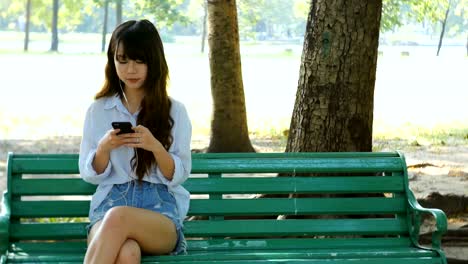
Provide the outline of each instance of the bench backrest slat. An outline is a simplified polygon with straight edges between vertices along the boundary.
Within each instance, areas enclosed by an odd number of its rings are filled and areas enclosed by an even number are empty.
[[[404,191],[404,183],[402,177],[358,177],[344,176],[338,177],[329,176],[325,177],[283,177],[263,178],[249,177],[248,179],[230,178],[215,178],[208,180],[205,178],[193,178],[188,180],[184,185],[192,194],[217,193],[228,194],[271,193],[269,194],[288,193],[300,193],[304,194],[323,193],[370,193],[375,192],[379,193],[386,192],[399,192]]]
[[[81,178],[73,179],[32,179],[28,179],[14,178],[11,184],[12,189],[12,193],[19,195],[90,195],[94,193],[96,186],[90,184],[85,182]]]
[[[274,177],[264,178],[248,177],[248,179],[242,178],[215,178],[208,180],[205,178],[191,178],[183,185],[193,194],[245,194],[260,193],[271,194],[290,193],[294,192],[306,194],[321,193],[367,193],[400,192],[404,191],[404,183],[402,177],[357,177],[353,176],[339,177],[330,177],[293,177]],[[20,195],[90,195],[94,193],[96,186],[86,183],[81,179],[28,179],[14,178],[12,183],[13,193]]]
[[[226,236],[243,237],[249,237],[295,236],[328,235],[403,235],[407,234],[407,225],[405,219],[318,219],[296,220],[263,220],[239,220],[209,221],[189,221],[185,223],[185,235],[188,237],[206,237],[208,233],[211,237],[222,237]],[[55,223],[33,224],[20,224],[16,223],[11,225],[12,235],[13,239],[25,240],[34,239],[72,239],[83,238],[86,236],[85,223]]]
[[[377,157],[373,158],[365,157],[363,158],[325,158],[313,160],[305,158],[296,158],[288,160],[277,158],[265,159],[250,159],[246,158],[240,159],[236,158],[230,159],[200,159],[193,163],[192,173],[204,173],[209,172],[218,173],[313,173],[357,173],[362,172],[391,171],[401,171],[401,161],[398,157],[392,158],[383,158]]]
[[[244,158],[209,159],[205,158],[195,159],[192,166],[192,173],[196,174],[201,173],[301,173],[306,172],[310,173],[314,172],[319,173],[337,173],[341,172],[345,173],[387,171],[391,172],[403,170],[401,160],[398,156],[390,157],[380,157],[376,155],[372,157],[365,155],[362,157],[356,157],[348,158],[339,156],[334,158],[330,157],[313,159],[301,157],[293,158],[287,160],[283,158]],[[77,157],[69,156],[62,157],[60,156],[55,157],[51,155],[39,158],[30,158],[20,157],[12,161],[11,167],[14,173],[31,174],[61,174],[78,173]]]
[[[406,200],[402,198],[332,198],[328,199],[314,198],[289,199],[275,198],[270,198],[266,199],[225,199],[221,200],[193,199],[191,202],[189,215],[211,216],[220,215],[230,216],[257,215],[278,215],[282,214],[295,215],[298,211],[302,215],[335,214],[337,215],[342,214],[357,215],[368,214],[394,214],[405,213],[406,207]],[[89,208],[89,200],[82,201],[12,201],[12,208],[13,216],[27,218],[50,217],[87,217]]]

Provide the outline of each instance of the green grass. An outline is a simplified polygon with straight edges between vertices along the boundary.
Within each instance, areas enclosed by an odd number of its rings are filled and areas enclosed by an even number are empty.
[[[431,128],[418,126],[410,124],[406,124],[400,127],[397,127],[393,129],[389,129],[384,133],[374,133],[373,140],[374,142],[373,151],[380,151],[386,149],[413,150],[423,148],[430,146],[434,147],[455,146],[468,146],[468,124],[461,124],[455,123],[450,125],[442,125]]]

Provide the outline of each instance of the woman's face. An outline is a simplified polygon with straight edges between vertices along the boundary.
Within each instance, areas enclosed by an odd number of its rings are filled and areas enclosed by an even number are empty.
[[[114,61],[118,77],[124,82],[127,89],[138,89],[142,87],[146,79],[147,75],[147,70],[148,68],[146,64],[139,60],[132,60],[127,57],[124,52],[123,44],[119,44],[116,52],[114,56]]]

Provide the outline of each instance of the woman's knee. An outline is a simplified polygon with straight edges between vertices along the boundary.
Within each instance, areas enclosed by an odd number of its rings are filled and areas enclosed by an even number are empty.
[[[121,248],[119,252],[118,257],[116,263],[123,263],[127,264],[128,263],[140,263],[141,257],[141,250],[138,244],[135,240],[129,239],[127,239]]]
[[[119,230],[123,231],[126,226],[126,220],[128,216],[127,211],[128,211],[128,207],[124,206],[119,206],[111,208],[107,211],[102,221],[100,229],[111,230]]]

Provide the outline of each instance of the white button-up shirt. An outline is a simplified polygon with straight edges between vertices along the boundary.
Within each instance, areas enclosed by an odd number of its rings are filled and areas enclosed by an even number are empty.
[[[138,112],[132,115],[124,106],[118,95],[110,97],[101,98],[93,102],[88,109],[86,114],[79,158],[79,167],[81,177],[87,182],[98,185],[95,193],[92,198],[90,206],[90,213],[96,209],[106,197],[114,184],[121,184],[137,178],[131,167],[130,161],[135,153],[133,148],[123,146],[111,151],[109,163],[103,173],[97,174],[92,165],[99,141],[112,128],[111,123],[114,121],[130,121],[135,127],[138,114]],[[191,169],[191,152],[190,148],[191,136],[191,123],[184,105],[181,103],[171,98],[172,103],[170,113],[174,123],[171,133],[173,141],[168,151],[173,158],[175,167],[173,179],[170,181],[165,178],[157,166],[152,168],[149,173],[142,180],[153,183],[161,183],[167,185],[169,192],[174,195],[177,205],[178,211],[182,221],[187,214],[189,206],[190,196],[189,192],[180,185],[189,177]]]

